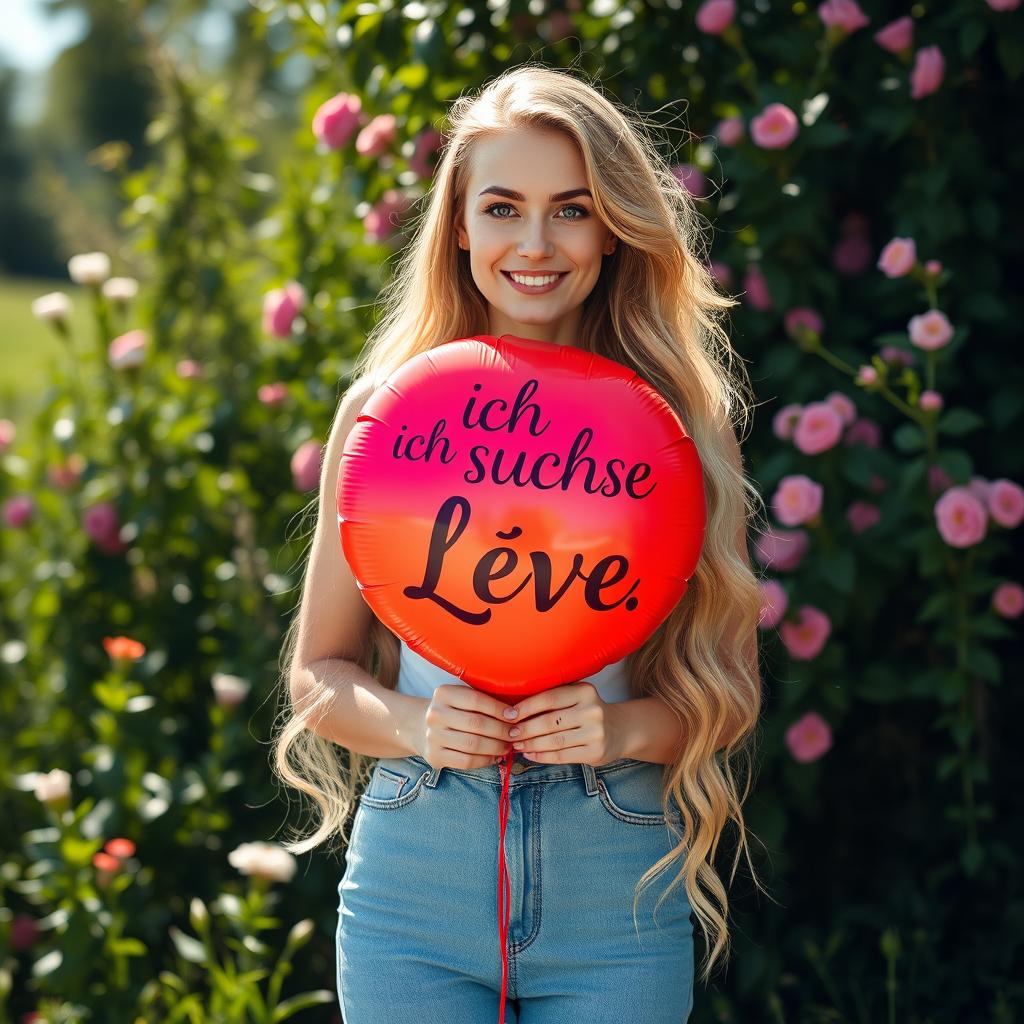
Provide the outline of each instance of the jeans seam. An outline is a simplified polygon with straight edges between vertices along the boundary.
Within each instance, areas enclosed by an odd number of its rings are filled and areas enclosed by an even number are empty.
[[[541,811],[541,790],[536,788],[532,798],[530,823],[531,837],[531,868],[534,879],[531,913],[531,931],[520,943],[511,945],[511,952],[516,953],[523,951],[533,943],[539,933],[542,913],[541,842],[541,829],[540,825]]]

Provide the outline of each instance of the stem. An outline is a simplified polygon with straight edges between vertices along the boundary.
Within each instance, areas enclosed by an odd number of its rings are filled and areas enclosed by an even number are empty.
[[[967,660],[969,638],[968,631],[968,614],[966,584],[974,554],[974,549],[968,551],[955,576],[955,608],[956,662],[962,685],[959,711],[960,721],[964,728],[965,742],[960,756],[962,789],[967,821],[968,839],[971,845],[977,845],[977,827],[971,771],[971,732],[966,730],[968,725],[973,725],[970,697],[970,679]]]

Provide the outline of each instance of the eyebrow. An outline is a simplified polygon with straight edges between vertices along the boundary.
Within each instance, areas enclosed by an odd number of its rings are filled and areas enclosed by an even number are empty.
[[[520,201],[525,201],[525,197],[522,193],[496,185],[491,185],[482,190],[479,194],[481,196],[490,193]],[[592,194],[588,188],[578,188],[550,195],[549,200],[553,202],[583,195],[593,198]]]

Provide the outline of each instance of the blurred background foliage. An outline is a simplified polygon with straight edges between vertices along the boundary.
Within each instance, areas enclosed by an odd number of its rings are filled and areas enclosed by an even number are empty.
[[[42,115],[30,125],[13,120],[14,72],[0,73],[0,348],[3,409],[17,435],[0,444],[0,540],[3,866],[0,875],[0,1019],[62,1021],[340,1020],[333,991],[337,858],[315,853],[300,863],[250,844],[279,837],[303,814],[274,787],[267,760],[282,630],[295,608],[316,491],[317,455],[404,233],[375,227],[429,187],[415,149],[421,133],[442,126],[446,103],[510,65],[533,60],[597,75],[606,90],[645,116],[669,163],[683,169],[711,230],[711,256],[724,289],[741,296],[731,334],[752,375],[759,404],[743,451],[767,501],[787,477],[806,475],[824,486],[824,509],[805,531],[808,553],[789,568],[756,553],[790,609],[812,606],[830,623],[823,645],[810,657],[778,627],[763,630],[765,708],[748,823],[764,846],[760,871],[775,901],[760,900],[741,872],[732,888],[733,962],[696,1000],[692,1021],[1011,1022],[1024,1014],[1024,904],[1018,624],[992,604],[996,587],[1021,579],[1020,546],[993,514],[982,539],[957,547],[937,530],[935,504],[944,493],[1022,478],[1023,368],[1016,351],[1022,312],[1021,141],[1015,129],[1024,59],[1024,15],[1011,0],[862,4],[870,24],[854,31],[827,29],[815,4],[747,2],[724,31],[699,30],[692,0],[493,0],[489,3],[49,0],[51,12],[79,11],[85,31],[48,69]],[[359,95],[367,119],[393,113],[397,136],[381,155],[320,143],[310,127],[320,106],[342,91]],[[779,425],[779,409],[827,401],[844,413],[844,441],[810,455]],[[776,102],[796,113],[796,136],[776,149],[754,142],[754,120]],[[938,308],[955,328],[950,342],[929,353],[908,339],[909,319]],[[945,58],[941,84],[916,99],[911,88],[916,53],[934,45]],[[301,284],[303,301],[277,333],[259,315],[287,282]],[[914,273],[884,274],[875,264],[892,238],[916,241]],[[67,285],[68,258],[87,252],[110,254],[111,271]],[[873,34],[902,16],[913,19],[913,44],[892,53]],[[62,318],[31,316],[31,300],[57,289],[70,295],[73,310]],[[100,286],[113,273],[140,281],[137,299],[115,299]],[[856,527],[855,503],[872,503],[878,524]],[[921,389],[941,392],[942,411],[921,409]],[[721,123],[736,117],[744,132],[730,144]],[[815,751],[791,731],[813,722]],[[811,311],[812,331],[795,328],[794,311]]]

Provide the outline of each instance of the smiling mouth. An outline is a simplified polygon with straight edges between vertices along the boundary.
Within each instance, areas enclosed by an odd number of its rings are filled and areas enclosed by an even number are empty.
[[[549,290],[559,285],[561,281],[569,272],[550,272],[539,275],[522,275],[529,277],[536,276],[538,280],[555,275],[555,280],[536,285],[523,284],[514,280],[511,272],[503,270],[501,272],[512,286],[518,290],[535,291],[539,293]]]

